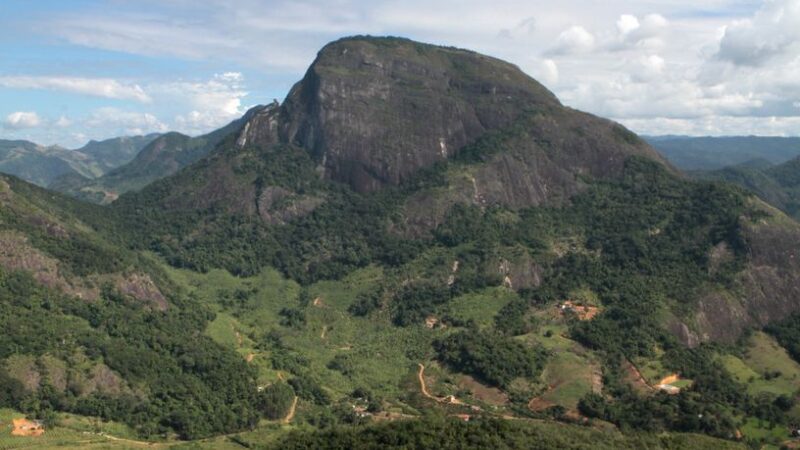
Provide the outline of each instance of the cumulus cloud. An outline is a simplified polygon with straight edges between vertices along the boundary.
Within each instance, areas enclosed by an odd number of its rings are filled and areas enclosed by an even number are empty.
[[[547,59],[535,60],[531,66],[526,69],[531,73],[531,75],[539,81],[551,87],[559,83],[559,69],[557,64],[553,59],[545,58]]]
[[[62,128],[66,128],[72,125],[74,123],[68,117],[64,116],[60,116],[59,119],[56,120],[54,124],[57,127]]]
[[[169,131],[169,127],[161,121],[153,114],[145,112],[128,111],[119,108],[109,107],[103,107],[95,110],[82,122],[82,126],[89,129],[106,130],[110,130],[112,136],[131,135],[141,135],[156,132],[164,132]]]
[[[114,79],[104,78],[51,77],[39,76],[5,76],[0,78],[0,86],[21,89],[44,89],[62,91],[112,99],[131,100],[144,103],[148,103],[152,101],[151,97],[137,84],[126,84]]]
[[[660,14],[647,14],[640,20],[637,16],[629,14],[622,14],[616,22],[616,35],[611,41],[609,48],[612,50],[619,50],[631,47],[647,47],[651,48],[663,46],[663,41],[662,36],[666,31],[669,24],[668,20]]]
[[[768,0],[753,18],[737,21],[726,27],[719,48],[717,56],[736,65],[745,66],[760,66],[772,59],[783,56],[796,57],[800,48],[800,0]]]
[[[582,26],[571,26],[559,34],[554,47],[547,52],[548,55],[563,55],[590,52],[595,44],[595,37]]]
[[[29,112],[17,111],[19,112],[14,112],[8,115],[3,123],[4,128],[11,130],[19,130],[27,128],[34,128],[39,126],[42,121],[36,112]]]
[[[230,121],[239,117],[245,112],[241,101],[248,93],[244,88],[244,79],[242,74],[238,72],[227,72],[215,75],[210,80],[203,82],[182,82],[170,83],[156,89],[164,95],[179,98],[188,104],[189,112],[175,116],[175,125],[178,130],[191,134],[206,132],[223,125]]]

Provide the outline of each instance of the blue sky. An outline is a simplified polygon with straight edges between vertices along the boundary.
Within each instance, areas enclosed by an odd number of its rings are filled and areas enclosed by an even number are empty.
[[[324,44],[339,37],[353,34],[400,35],[423,41],[469,48],[511,61],[552,89],[565,104],[620,121],[639,133],[713,135],[736,134],[800,135],[800,0],[748,1],[736,0],[672,1],[563,0],[559,2],[522,0],[462,1],[409,0],[402,2],[351,0],[305,1],[243,0],[60,0],[2,0],[0,8],[0,139],[29,139],[39,143],[78,147],[90,139],[172,130],[194,135],[212,130],[240,116],[249,106],[282,99]]]

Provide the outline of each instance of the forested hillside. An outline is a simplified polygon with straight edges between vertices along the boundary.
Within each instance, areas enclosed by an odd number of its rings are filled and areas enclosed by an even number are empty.
[[[7,243],[0,252],[0,316],[6,329],[0,393],[3,404],[65,428],[76,414],[103,418],[135,437],[166,441],[217,436],[196,446],[287,448],[325,447],[578,448],[714,448],[782,443],[800,420],[800,367],[792,340],[800,311],[800,224],[735,185],[690,179],[671,166],[647,143],[619,124],[562,106],[551,92],[510,64],[469,51],[392,38],[353,37],[327,45],[283,103],[257,108],[224,130],[205,156],[103,207],[68,199],[9,177],[0,178],[0,238]],[[192,143],[184,136],[167,134],[159,142]],[[152,163],[162,163],[153,147]]]

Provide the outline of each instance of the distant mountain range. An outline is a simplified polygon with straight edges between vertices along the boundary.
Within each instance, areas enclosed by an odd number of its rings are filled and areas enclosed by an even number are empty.
[[[717,170],[725,167],[744,164],[756,160],[765,160],[772,164],[780,164],[800,155],[800,137],[729,136],[725,137],[652,136],[651,136],[644,136],[646,140],[679,169],[688,171],[701,170]]]
[[[254,115],[265,110],[266,106],[255,106],[242,117],[219,129],[204,135],[192,137],[176,132],[129,137],[120,137],[99,141],[91,141],[79,149],[70,150],[57,146],[43,146],[27,141],[0,140],[0,172],[17,176],[32,183],[55,190],[86,201],[103,204],[111,203],[122,193],[140,190],[152,182],[171,175],[207,155],[229,134],[236,131]],[[721,170],[725,173],[695,175],[723,179],[751,188],[757,184],[763,188],[756,191],[763,197],[784,204],[769,183],[758,182],[754,179],[744,182],[742,178],[744,169],[761,169],[786,162],[800,155],[800,137],[735,136],[717,137],[697,137],[667,135],[642,137],[674,166],[688,172],[708,172]],[[756,171],[750,175],[757,178],[764,176]]]
[[[0,172],[16,176],[29,182],[45,187],[61,177],[72,176],[95,178],[130,161],[148,144],[160,135],[150,134],[145,136],[121,137],[99,141],[91,141],[79,149],[70,150],[57,146],[42,146],[25,140],[0,140]]]
[[[238,129],[257,112],[265,108],[263,105],[252,108],[242,117],[221,128],[204,135],[192,137],[176,132],[172,132],[161,135],[152,140],[131,160],[96,178],[83,176],[73,173],[67,174],[57,179],[47,187],[51,189],[91,202],[105,204],[115,200],[120,194],[141,189],[154,181],[168,176],[206,156],[227,136]]]

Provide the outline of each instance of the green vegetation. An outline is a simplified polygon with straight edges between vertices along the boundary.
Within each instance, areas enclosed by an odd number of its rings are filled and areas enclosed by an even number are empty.
[[[513,380],[518,377],[532,379],[540,373],[544,356],[541,352],[537,352],[518,342],[502,336],[473,329],[451,334],[435,343],[435,347],[440,360],[461,372],[471,374],[484,381],[494,386],[508,387]]]
[[[800,362],[800,315],[793,315],[786,320],[780,323],[772,324],[766,327],[765,331],[773,336],[789,353],[796,361]]]
[[[692,435],[636,435],[628,436],[569,425],[526,423],[522,421],[478,420],[468,423],[455,419],[429,417],[424,420],[394,422],[359,428],[342,427],[324,431],[290,433],[267,448],[296,449],[314,448],[323,449],[356,448],[373,449],[428,448],[447,449],[576,449],[638,449],[642,448],[661,449],[689,449],[696,450],[707,449],[742,448],[738,444]]]
[[[691,174],[698,179],[721,180],[740,186],[752,192],[771,205],[782,210],[796,219],[800,213],[800,179],[797,174],[800,173],[800,159],[794,158],[777,165],[763,164],[745,164],[729,166],[715,171],[698,172]]]
[[[293,389],[285,383],[280,382],[267,386],[259,395],[258,404],[259,408],[268,419],[275,420],[285,417],[293,402],[295,393]]]
[[[211,311],[177,298],[167,313],[150,312],[110,291],[101,303],[89,303],[66,297],[43,288],[25,273],[0,271],[0,323],[4,331],[0,359],[16,354],[40,355],[47,354],[63,361],[75,360],[76,354],[84,354],[97,365],[100,360],[134,389],[114,395],[101,392],[80,393],[80,388],[64,389],[45,382],[35,391],[20,390],[19,382],[7,376],[1,376],[4,406],[14,407],[36,417],[48,417],[55,411],[67,411],[129,423],[145,436],[160,434],[172,429],[185,438],[195,438],[252,427],[256,422],[254,374],[241,359],[199,334],[212,316]]]

